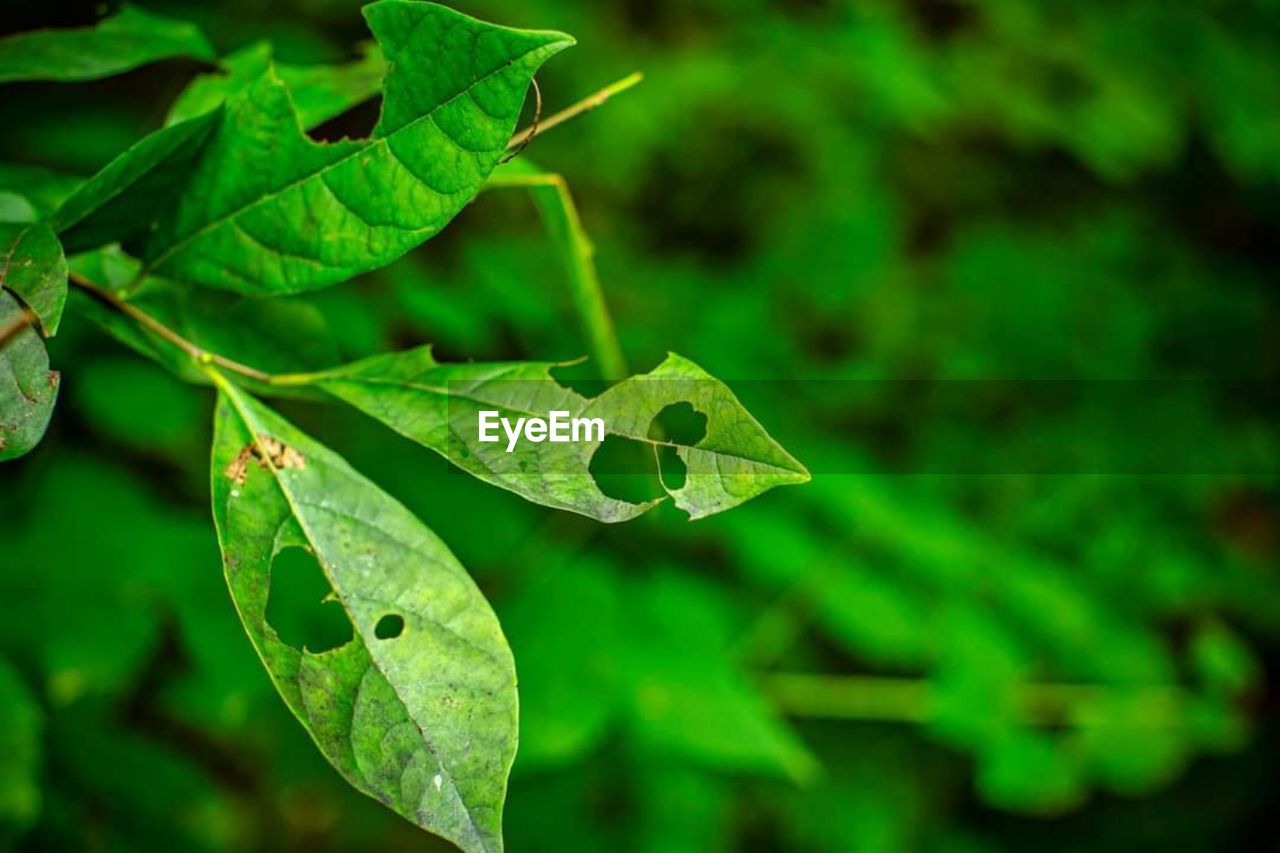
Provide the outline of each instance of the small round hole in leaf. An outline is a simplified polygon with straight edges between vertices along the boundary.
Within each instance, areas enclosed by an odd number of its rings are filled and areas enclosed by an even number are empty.
[[[404,618],[397,614],[386,614],[380,618],[375,627],[375,636],[379,639],[392,639],[398,637],[403,633],[404,625]]]

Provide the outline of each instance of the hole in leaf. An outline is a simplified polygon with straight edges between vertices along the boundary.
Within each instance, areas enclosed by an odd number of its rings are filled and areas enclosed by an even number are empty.
[[[657,481],[652,448],[642,442],[615,435],[607,435],[592,457],[588,470],[604,494],[610,497],[635,503],[651,500],[661,494],[660,485]]]
[[[669,490],[678,490],[684,486],[687,473],[687,466],[679,456],[676,448],[668,446],[658,446],[658,450],[660,462],[659,467],[659,472],[663,485]]]
[[[400,636],[403,632],[404,626],[404,621],[403,617],[397,614],[386,614],[380,618],[375,627],[375,636],[379,639],[393,639]]]
[[[365,139],[370,137],[381,113],[381,95],[377,95],[350,108],[345,112],[322,123],[306,132],[312,140],[319,142],[335,142],[344,139]]]
[[[605,391],[612,383],[599,378],[598,374],[599,366],[589,361],[584,361],[579,363],[553,367],[550,372],[554,380],[559,384],[589,399],[595,398]]]
[[[333,591],[314,555],[302,548],[290,547],[277,554],[271,566],[266,615],[268,622],[282,641],[298,649],[318,653],[339,647],[351,641],[354,635],[350,620],[338,602],[326,599]]]
[[[648,438],[666,441],[686,446],[694,446],[705,437],[707,429],[707,416],[695,409],[690,403],[681,402],[666,406],[651,422],[648,433]]]

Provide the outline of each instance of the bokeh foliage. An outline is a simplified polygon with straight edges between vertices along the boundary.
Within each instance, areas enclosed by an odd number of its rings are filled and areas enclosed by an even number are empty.
[[[515,655],[521,690],[521,741],[506,819],[511,850],[1000,849],[1027,844],[1209,847],[1251,839],[1277,791],[1275,705],[1267,684],[1280,637],[1276,480],[1275,426],[1235,399],[1224,379],[1276,380],[1277,183],[1280,169],[1280,6],[1267,0],[1041,4],[976,0],[608,2],[484,0],[459,7],[492,21],[572,32],[579,45],[539,77],[549,107],[566,103],[638,67],[648,81],[598,112],[537,139],[527,155],[566,175],[582,210],[626,354],[643,371],[678,350],[735,385],[735,390],[816,479],[693,526],[672,508],[611,528],[530,505],[474,481],[359,414],[297,402],[287,413],[412,509],[452,547],[495,605]],[[68,366],[49,438],[33,455],[0,471],[0,570],[6,605],[0,624],[0,837],[37,849],[417,849],[428,840],[393,815],[347,790],[288,716],[245,641],[222,583],[208,509],[209,396],[129,354],[69,310],[50,359]],[[441,359],[571,359],[585,352],[559,260],[522,195],[488,192],[440,237],[396,265],[296,303],[318,355],[330,364],[431,341]],[[174,59],[98,83],[27,83],[1,89],[0,188],[50,207],[60,182],[8,164],[83,176],[164,121],[175,95],[203,65]],[[975,379],[1138,379],[1194,376],[1203,390],[1172,417],[1124,432],[1104,427],[1091,406],[999,424],[934,416]],[[356,59],[367,34],[351,2],[149,3],[146,8],[196,22],[221,55],[269,39],[279,60],[296,66]],[[1216,475],[1132,476],[1101,466],[1060,475],[1015,473],[1064,436],[1095,458],[1121,461],[1147,453],[1188,423],[1212,438]],[[299,638],[322,638],[333,630],[300,568],[293,596],[274,605]],[[91,5],[13,2],[5,29],[92,21]],[[321,128],[331,136],[366,131],[377,111],[364,106]]]

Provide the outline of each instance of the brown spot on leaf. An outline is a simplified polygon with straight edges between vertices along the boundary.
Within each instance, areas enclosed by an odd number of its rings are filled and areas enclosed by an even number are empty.
[[[296,468],[301,469],[306,468],[306,460],[303,454],[279,440],[265,433],[257,435],[257,441],[251,441],[245,445],[224,471],[225,476],[238,485],[242,485],[247,477],[250,460],[256,460],[260,467],[278,469]]]

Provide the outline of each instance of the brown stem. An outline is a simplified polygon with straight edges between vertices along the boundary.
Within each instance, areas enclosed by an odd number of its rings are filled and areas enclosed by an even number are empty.
[[[23,331],[35,323],[35,316],[28,308],[22,307],[17,315],[0,329],[0,350],[2,350]]]
[[[200,364],[215,364],[225,369],[264,383],[270,383],[273,377],[267,373],[205,350],[177,333],[155,318],[109,291],[72,272],[68,278],[71,283],[83,289],[109,306],[131,318],[144,328],[175,346]]]

